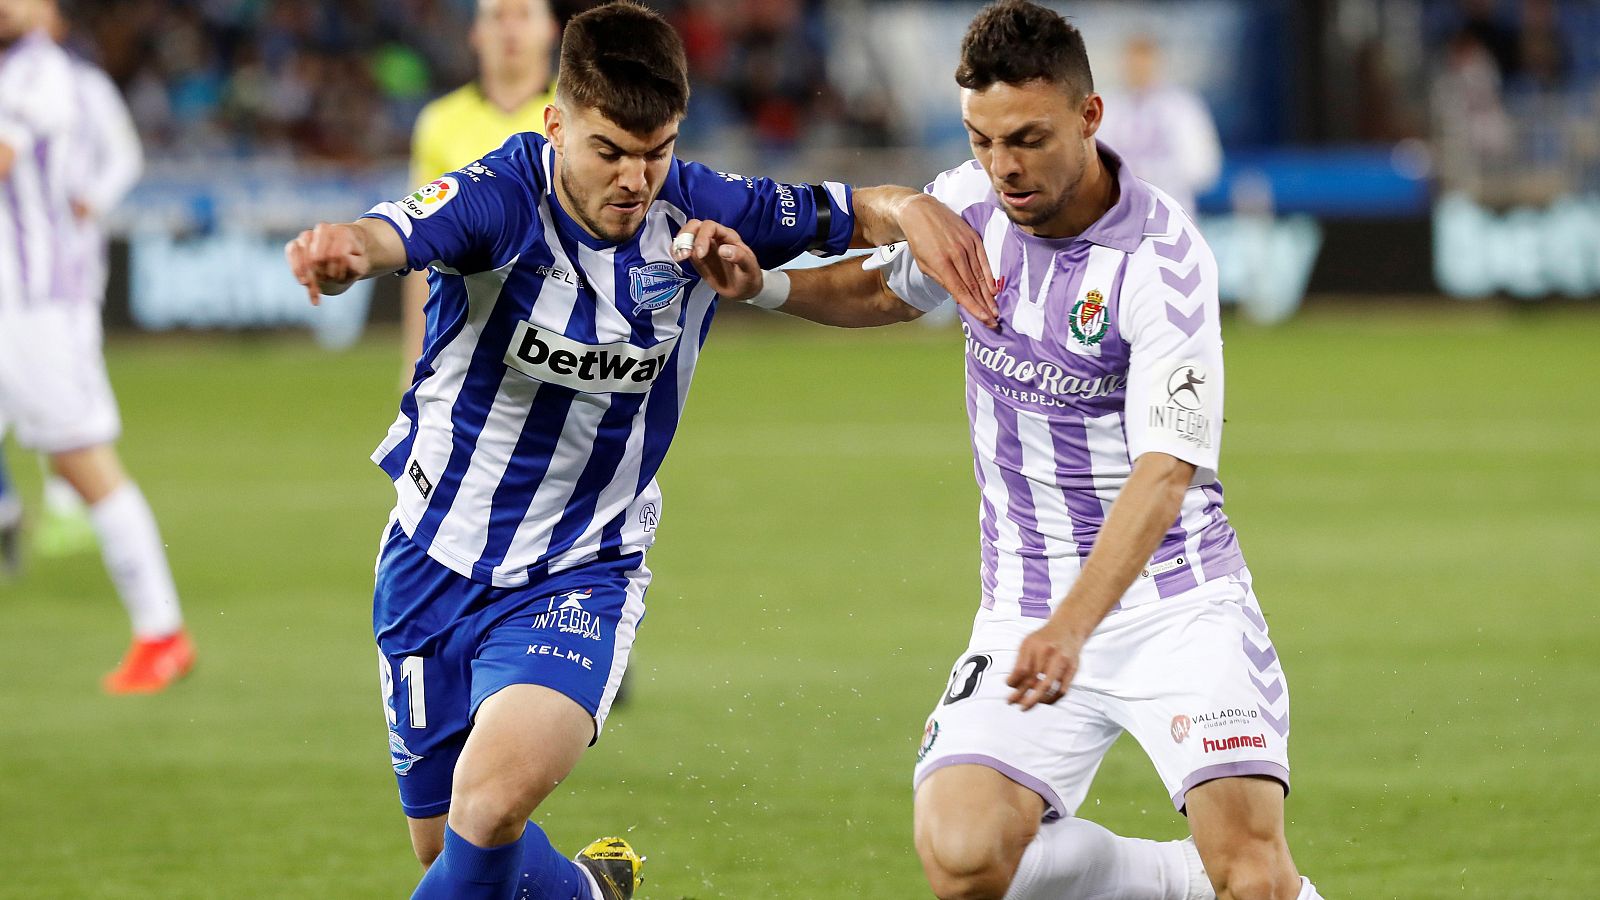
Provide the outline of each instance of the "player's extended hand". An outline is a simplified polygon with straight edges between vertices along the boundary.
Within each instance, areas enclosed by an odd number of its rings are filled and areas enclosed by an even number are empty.
[[[287,244],[285,250],[287,260],[295,280],[306,288],[311,305],[320,305],[320,295],[334,296],[343,292],[351,285],[372,272],[365,235],[354,225],[321,223],[305,231]]]
[[[980,236],[964,219],[931,195],[921,194],[908,201],[896,218],[919,268],[943,287],[963,309],[990,328],[998,328],[999,310],[996,300],[998,285],[990,270],[988,257]]]
[[[1040,703],[1053,704],[1065,695],[1077,671],[1083,641],[1061,626],[1048,622],[1027,637],[1020,646],[1016,664],[1006,683],[1014,689],[1008,699],[1008,703],[1017,704],[1025,711]]]
[[[700,276],[720,295],[735,302],[746,300],[758,293],[763,286],[764,276],[754,253],[735,230],[712,220],[689,219],[675,237],[673,244],[673,259],[678,262],[690,261]]]

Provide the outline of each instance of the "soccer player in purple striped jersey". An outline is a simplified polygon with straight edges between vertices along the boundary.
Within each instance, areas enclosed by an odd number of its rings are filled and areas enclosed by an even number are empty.
[[[930,884],[940,898],[1127,898],[1131,900],[1310,900],[1320,895],[1296,870],[1284,834],[1289,719],[1286,684],[1236,538],[1222,507],[1219,462],[1223,375],[1215,261],[1191,219],[1171,197],[1142,181],[1096,135],[1103,114],[1080,33],[1054,12],[1025,0],[1004,0],[982,10],[965,35],[957,80],[974,159],[939,176],[927,189],[981,233],[992,270],[1001,275],[999,328],[962,310],[969,412],[980,497],[982,600],[969,642],[927,724],[915,768],[915,843]],[[889,247],[864,264],[848,260],[822,269],[762,273],[746,262],[727,295],[827,324],[863,327],[913,318],[950,299],[900,247]],[[1192,841],[1160,842],[1121,837],[1075,816],[1104,754],[1125,730],[1138,739],[1192,830]],[[749,258],[736,229],[719,222],[692,222],[698,252]]]
[[[903,240],[982,316],[992,316],[993,288],[977,233],[943,204],[911,189],[788,184],[724,173],[674,158],[674,143],[689,98],[684,52],[678,36],[660,16],[632,2],[613,2],[572,18],[563,36],[556,102],[545,110],[546,135],[516,134],[499,150],[351,223],[316,226],[287,245],[289,267],[314,301],[363,277],[428,269],[425,347],[398,418],[373,457],[396,486],[397,503],[378,558],[374,618],[391,756],[417,856],[427,868],[417,898],[624,898],[632,894],[640,861],[624,841],[604,838],[569,862],[528,818],[600,735],[641,620],[650,573],[644,562],[663,511],[655,476],[671,441],[720,294],[744,267],[777,266],[802,253]],[[686,220],[725,220],[746,235],[751,258],[701,257],[685,268],[672,252]]]

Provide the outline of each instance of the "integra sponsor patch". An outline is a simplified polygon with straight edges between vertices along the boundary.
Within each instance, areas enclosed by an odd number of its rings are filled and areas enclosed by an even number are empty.
[[[574,341],[560,334],[542,330],[525,321],[519,324],[504,360],[507,366],[540,381],[587,393],[643,393],[648,391],[670,360],[677,341],[676,337],[647,348],[623,342],[600,345],[589,345]]]

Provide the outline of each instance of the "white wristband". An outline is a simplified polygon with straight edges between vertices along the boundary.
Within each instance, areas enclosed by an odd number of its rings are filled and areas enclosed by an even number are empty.
[[[766,309],[776,309],[782,306],[789,297],[791,289],[791,279],[787,272],[776,270],[763,270],[763,285],[759,292],[743,302],[750,305]]]

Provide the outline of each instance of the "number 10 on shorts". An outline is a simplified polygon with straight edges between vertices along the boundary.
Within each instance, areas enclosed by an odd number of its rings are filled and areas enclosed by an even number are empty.
[[[400,678],[406,688],[410,727],[417,729],[426,728],[425,692],[422,657],[408,656],[402,659]],[[386,655],[379,650],[379,671],[385,716],[390,727],[394,727],[399,723],[395,705],[395,681],[392,666]]]

